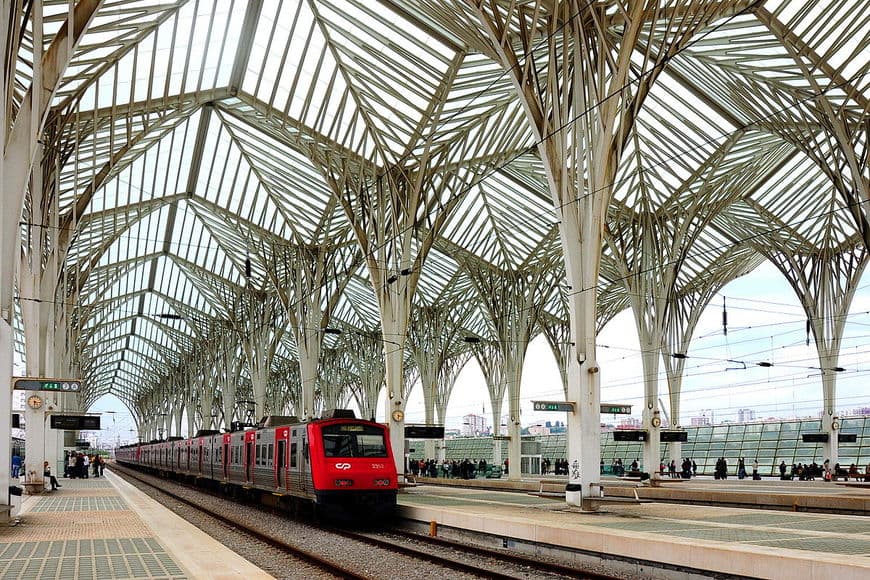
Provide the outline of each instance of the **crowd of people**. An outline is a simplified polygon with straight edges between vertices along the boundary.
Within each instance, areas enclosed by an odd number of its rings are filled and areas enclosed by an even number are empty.
[[[90,473],[97,478],[103,475],[105,465],[105,461],[99,454],[90,455],[75,451],[71,451],[64,456],[64,477],[72,479],[78,478],[87,479]]]
[[[434,459],[409,460],[409,470],[414,476],[451,478],[472,479],[479,475],[483,476],[487,472],[488,463],[483,459],[476,462],[466,459],[459,461],[456,460],[439,462]]]
[[[550,468],[553,467],[553,475],[568,475],[569,469],[569,464],[567,459],[559,459],[555,461],[555,465],[552,465],[550,459],[544,458],[541,463],[541,473],[545,475],[550,473]]]

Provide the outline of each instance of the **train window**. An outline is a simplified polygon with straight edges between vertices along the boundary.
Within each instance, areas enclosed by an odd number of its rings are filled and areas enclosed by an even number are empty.
[[[325,457],[387,457],[386,448],[383,429],[375,426],[355,424],[339,424],[322,427],[322,434]]]
[[[292,441],[290,449],[290,468],[297,468],[297,443]]]
[[[274,460],[274,444],[269,443],[271,444],[268,444],[267,463],[268,466],[273,466]]]

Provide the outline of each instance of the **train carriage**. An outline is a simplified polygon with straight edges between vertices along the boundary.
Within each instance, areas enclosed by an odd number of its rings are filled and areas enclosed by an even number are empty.
[[[344,411],[323,419],[303,423],[285,420],[274,426],[220,434],[198,436],[187,440],[163,441],[121,448],[116,451],[116,458],[120,463],[147,468],[158,473],[182,476],[219,484],[232,493],[241,490],[269,493],[280,498],[309,502],[326,515],[371,517],[391,514],[395,507],[398,482],[386,426],[375,422],[355,419],[352,412]]]

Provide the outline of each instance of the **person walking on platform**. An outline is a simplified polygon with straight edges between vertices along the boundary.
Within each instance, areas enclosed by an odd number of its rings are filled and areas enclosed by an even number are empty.
[[[14,479],[19,479],[22,465],[22,460],[19,454],[15,453],[11,459],[11,477]]]

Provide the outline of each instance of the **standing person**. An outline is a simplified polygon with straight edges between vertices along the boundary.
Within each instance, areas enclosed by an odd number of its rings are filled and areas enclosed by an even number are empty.
[[[81,478],[85,478],[84,469],[84,455],[81,453],[77,453],[75,459],[75,470],[74,468],[75,477]]]
[[[99,476],[99,469],[101,458],[99,455],[94,455],[92,462],[92,466],[93,476],[98,479]]]
[[[22,465],[22,460],[19,454],[15,453],[11,459],[11,477],[14,479],[19,479]]]
[[[746,471],[744,458],[740,457],[738,461],[738,468],[737,473],[738,479],[744,479],[746,475]]]
[[[781,480],[785,480],[786,478],[786,470],[787,468],[784,459],[779,466],[780,476]]]
[[[103,476],[104,474],[104,470],[106,462],[105,461],[102,457],[100,457],[99,468],[99,476]]]
[[[82,454],[82,477],[86,480],[89,476],[89,472],[90,460],[88,454]]]
[[[758,468],[759,466],[757,458],[754,459],[752,466],[752,479],[755,480],[760,480],[761,478],[758,472]]]
[[[695,477],[697,476],[697,466],[696,462],[692,459],[691,462],[692,476]]]

